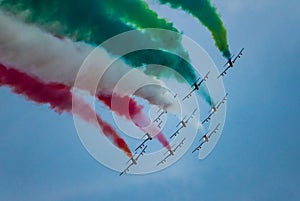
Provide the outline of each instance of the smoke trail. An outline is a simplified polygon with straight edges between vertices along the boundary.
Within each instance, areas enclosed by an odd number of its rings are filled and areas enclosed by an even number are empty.
[[[174,28],[172,23],[168,22],[164,19],[160,19],[157,14],[153,11],[149,9],[147,3],[140,0],[121,0],[117,2],[114,0],[106,0],[102,3],[106,4],[106,8],[108,12],[121,19],[124,23],[128,23],[134,25],[135,27],[142,28],[161,28],[175,31],[177,32],[176,28]]]
[[[146,28],[155,28],[164,29],[176,32],[179,31],[174,27],[172,22],[169,22],[165,19],[159,18],[157,13],[150,9],[147,3],[140,0],[119,0],[117,4],[115,0],[106,0],[102,1],[105,6],[107,11],[112,19],[119,18],[123,23],[135,28],[140,29],[145,32],[149,32],[149,33],[153,39],[161,44],[161,48],[167,50],[172,50],[174,51],[183,57],[188,60],[189,59],[188,54],[183,48],[181,43],[181,39],[180,35],[170,34],[167,32],[162,33],[154,32],[150,30],[143,30]]]
[[[7,66],[11,66],[22,71],[35,76],[46,82],[58,82],[69,86],[73,86],[75,80],[80,67],[85,58],[94,49],[86,43],[80,42],[74,42],[68,39],[59,39],[34,27],[25,24],[5,15],[0,12],[0,62]],[[100,81],[98,91],[107,91],[111,93],[114,87],[123,75],[133,69],[120,60],[112,65]],[[113,61],[113,57],[107,53],[104,49],[98,48],[99,59],[93,63],[92,70],[87,73],[84,77],[85,81],[94,80],[98,80],[96,72],[103,72],[105,68],[101,68],[101,62],[110,63]],[[162,87],[160,88],[150,88],[146,91],[137,95],[148,100],[151,104],[162,104],[166,106],[172,104],[169,99],[159,95],[166,90]],[[129,80],[126,84],[127,88],[133,88],[142,84],[150,82],[162,86],[163,83],[155,78],[146,75],[140,70],[134,70],[136,80]],[[151,94],[158,94],[157,97],[153,97],[147,99],[149,91],[154,90]]]
[[[168,4],[173,8],[180,8],[190,13],[198,19],[204,26],[208,28],[214,38],[215,44],[217,47],[222,53],[224,57],[228,58],[232,57],[231,56],[227,39],[227,32],[225,27],[218,13],[217,12],[215,7],[211,4],[210,0],[157,0],[163,4]]]
[[[65,36],[78,41],[84,41],[99,44],[108,39],[116,35],[126,31],[132,30],[131,28],[120,21],[116,19],[109,19],[105,12],[102,1],[98,0],[72,1],[74,0],[56,0],[48,1],[42,0],[38,1],[30,0],[1,0],[0,4],[3,9],[23,19],[28,23],[32,23],[40,26],[56,35]]]
[[[170,53],[157,50],[141,50],[141,51],[128,54],[125,58],[129,61],[135,61],[130,63],[130,65],[138,67],[139,66],[143,66],[147,64],[155,64],[170,67],[182,76],[182,77],[177,77],[173,74],[171,74],[169,70],[165,70],[164,67],[160,68],[159,67],[153,68],[147,68],[145,71],[146,74],[152,75],[158,78],[172,77],[181,82],[183,82],[182,78],[183,77],[191,86],[196,81],[198,77],[197,77],[193,68],[190,63],[179,57]],[[213,101],[212,101],[210,96],[206,89],[201,84],[200,90],[197,91],[204,100],[211,106],[213,105]],[[139,57],[136,56],[138,52]],[[185,68],[186,65],[189,68]]]
[[[72,95],[70,89],[70,87],[59,83],[45,83],[37,78],[28,75],[24,73],[12,68],[8,69],[4,65],[0,64],[0,86],[10,86],[14,93],[20,94],[24,96],[28,99],[40,104],[44,104],[48,103],[52,109],[59,113],[66,112],[72,115]],[[132,154],[127,144],[117,133],[109,124],[104,121],[94,112],[92,108],[82,100],[77,97],[78,101],[80,110],[76,110],[76,115],[80,116],[82,119],[95,125],[97,125],[98,122],[105,136],[111,139],[115,145],[126,153],[128,157],[132,157]],[[97,121],[96,123],[93,117],[97,117]]]
[[[144,114],[142,110],[143,108],[142,106],[138,105],[136,101],[128,96],[121,97],[116,94],[112,94],[114,95],[98,95],[98,99],[103,102],[106,106],[118,114],[118,115],[123,116],[128,119],[133,121],[133,123],[145,132],[149,132],[144,130],[143,128],[147,126],[151,123],[148,117]],[[169,143],[165,137],[163,133],[159,132],[157,128],[155,126],[152,132],[162,145],[169,150],[171,149]],[[115,103],[112,105],[113,101]]]
[[[95,44],[100,44],[105,40],[126,31],[132,30],[131,27],[123,23],[118,19],[113,18],[106,14],[106,10],[103,4],[103,1],[93,0],[88,0],[83,2],[79,1],[63,0],[55,0],[45,3],[45,1],[40,1],[36,2],[31,0],[3,0],[0,3],[1,7],[7,11],[21,17],[20,18],[25,19],[26,22],[35,24],[42,27],[55,35],[59,36],[63,35],[78,41],[83,41]],[[162,51],[158,51],[146,50],[148,51],[136,52],[124,57],[127,61],[130,64],[137,67],[141,66],[145,63],[155,63],[172,68],[180,74],[191,84],[196,78],[195,72],[191,66],[184,62],[180,58],[173,56],[169,56]],[[177,38],[173,39],[167,36],[163,37],[162,35],[156,36],[156,40],[153,40],[150,36],[145,33],[141,32],[139,38],[132,39],[132,45],[143,43],[158,43],[162,49],[181,49],[180,40]],[[147,9],[142,2],[139,8],[153,14],[149,14],[152,24],[159,28],[163,27],[173,31],[176,28],[172,28],[171,23],[166,23],[161,19],[162,23],[157,23],[160,19],[154,19],[155,14]],[[147,27],[147,25],[142,23],[142,20],[135,21],[142,27]],[[181,56],[188,58],[187,54],[181,50]],[[169,75],[163,72],[160,76],[168,77]],[[129,17],[132,21],[134,17],[134,15]],[[151,71],[146,73],[151,75]],[[85,14],[88,10],[89,15]],[[80,16],[80,19],[79,19],[75,16]],[[142,19],[140,16],[138,19]]]
[[[148,128],[144,130],[144,132],[149,133],[153,136],[157,137],[157,138],[159,141],[166,149],[171,150],[171,147],[169,143],[163,134],[156,126],[152,124],[152,126],[148,127],[147,126],[151,125],[150,119],[142,113],[137,113],[132,116],[132,118],[133,122],[139,127],[143,129],[146,127]]]

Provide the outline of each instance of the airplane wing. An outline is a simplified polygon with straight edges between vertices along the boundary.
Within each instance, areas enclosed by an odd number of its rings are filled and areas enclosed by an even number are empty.
[[[127,167],[124,171],[123,170],[120,174],[120,176],[121,176],[129,171],[129,168],[134,164],[132,163],[128,166]]]
[[[193,153],[198,150],[200,150],[202,146],[205,142],[206,141],[203,142],[192,151],[192,153]]]
[[[185,96],[182,100],[183,101],[186,99],[188,99],[196,89],[195,87],[193,90],[189,92],[189,94]]]
[[[218,78],[225,75],[227,72],[227,71],[230,67],[231,66],[227,66],[227,68],[216,78]]]
[[[153,121],[154,122],[158,122],[156,121],[160,120],[160,116],[156,117]]]
[[[190,119],[192,119],[194,116],[197,110],[197,109],[198,108],[194,109],[192,113],[189,117],[185,122],[186,123],[188,123]]]
[[[181,147],[186,139],[185,137],[174,149],[175,150],[170,150],[173,151],[173,154],[169,153],[166,157],[157,164],[157,166],[166,162],[167,158],[168,158],[173,155],[176,150]],[[168,153],[167,151],[166,153]]]
[[[165,112],[166,111],[162,111],[153,121],[154,122],[158,122],[156,121],[160,120],[160,118]]]
[[[135,160],[138,161],[138,159],[142,156],[143,156],[144,153],[147,153],[145,151],[147,147],[146,145],[143,150],[141,152],[136,158]]]
[[[142,149],[145,145],[145,143],[150,139],[148,138],[144,140],[135,150],[136,152],[138,149]]]
[[[143,146],[144,148],[144,142],[140,144],[135,150],[136,152],[138,149],[142,149]]]
[[[184,121],[187,116],[186,114],[183,119],[179,121],[179,123],[175,126],[178,127],[181,123],[182,125],[182,121]]]
[[[175,137],[178,133],[179,135],[179,131],[184,127],[181,127],[177,129],[170,137],[171,140],[174,136]]]
[[[240,58],[244,49],[243,47],[238,54],[234,59],[232,62],[234,63],[238,58]]]
[[[159,128],[161,128],[161,124],[164,122],[162,121],[161,120],[157,126]]]
[[[196,80],[195,80],[192,86],[192,87],[202,78],[200,77]]]
[[[222,104],[225,102],[226,98],[228,95],[228,93],[226,93],[226,94],[222,100],[220,101],[216,107],[218,110],[221,105]]]
[[[206,81],[208,78],[208,76],[210,72],[209,70],[208,72],[203,78],[197,85],[200,87],[202,83]]]
[[[217,132],[219,125],[220,127],[220,122],[215,128],[208,136],[210,138],[213,134]]]
[[[212,114],[208,114],[210,115],[205,119],[202,121],[202,125],[203,124],[209,121],[210,120],[213,113],[210,113]]]
[[[170,154],[167,155],[167,156],[156,165],[157,166],[161,164],[164,164],[166,162],[167,158],[168,158],[172,155]]]
[[[192,113],[192,115],[196,115],[195,114],[198,108],[195,108]]]
[[[223,67],[226,67],[229,63],[229,61],[227,61],[224,65]]]
[[[174,148],[173,152],[174,152],[183,145],[186,138],[185,138]]]

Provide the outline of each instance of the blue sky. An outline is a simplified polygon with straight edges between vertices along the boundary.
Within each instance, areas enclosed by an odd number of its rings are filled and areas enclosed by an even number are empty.
[[[18,201],[22,200],[71,201],[88,200],[92,201],[105,200],[222,200],[226,201],[237,200],[247,201],[260,200],[285,200],[294,201],[299,200],[298,190],[299,183],[300,155],[298,145],[300,140],[299,129],[300,95],[299,45],[300,28],[298,24],[300,17],[298,10],[300,4],[297,0],[288,1],[243,1],[239,0],[223,1],[214,1],[227,28],[230,47],[234,53],[244,46],[246,52],[238,62],[236,68],[230,69],[229,74],[223,79],[229,96],[227,104],[227,118],[223,133],[217,145],[207,159],[200,160],[189,152],[174,165],[158,173],[142,176],[131,176],[119,177],[117,173],[102,166],[89,155],[82,145],[76,133],[72,118],[66,114],[58,115],[43,105],[38,106],[12,93],[6,88],[0,88],[1,103],[0,130],[0,200]],[[172,12],[166,9],[163,15],[167,15],[189,36],[203,46],[220,68],[225,61],[214,46],[209,32],[194,20],[181,12]]]

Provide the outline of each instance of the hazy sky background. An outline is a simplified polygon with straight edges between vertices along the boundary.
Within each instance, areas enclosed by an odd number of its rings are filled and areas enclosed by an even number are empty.
[[[227,118],[223,133],[214,151],[204,160],[200,160],[189,152],[177,163],[161,172],[144,176],[125,176],[119,177],[117,173],[104,167],[94,160],[83,147],[76,133],[72,118],[66,114],[59,115],[52,111],[45,105],[39,106],[14,94],[7,88],[0,88],[0,106],[1,110],[0,121],[0,200],[15,201],[25,200],[66,201],[87,200],[91,201],[106,200],[201,200],[205,201],[214,200],[232,201],[279,200],[296,201],[300,199],[298,194],[300,183],[299,123],[300,101],[300,68],[299,49],[300,39],[299,12],[300,2],[296,0],[284,1],[215,0],[214,2],[227,28],[230,47],[233,53],[245,47],[245,54],[237,63],[236,68],[230,69],[228,74],[224,79],[226,89],[229,94],[227,105]],[[163,7],[159,9],[163,16],[168,16],[186,34],[203,46],[213,59],[220,70],[225,61],[215,47],[209,32],[195,20],[182,12],[175,12]]]

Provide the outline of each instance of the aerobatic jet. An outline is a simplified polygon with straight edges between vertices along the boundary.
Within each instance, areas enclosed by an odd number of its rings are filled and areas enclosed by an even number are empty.
[[[209,76],[210,70],[204,77],[203,79],[199,78],[193,83],[192,87],[193,87],[192,91],[190,91],[188,95],[186,95],[182,100],[183,102],[186,98],[187,99],[191,96],[194,91],[199,90],[199,88],[203,82],[205,82],[208,78],[208,74]]]
[[[196,151],[201,149],[203,144],[207,142],[208,142],[212,135],[216,133],[219,128],[219,127],[221,123],[219,123],[212,131],[207,133],[208,134],[203,135],[199,141],[203,140],[200,144],[200,145],[195,148],[192,152],[193,153]]]
[[[208,117],[203,120],[202,123],[203,125],[206,121],[207,123],[211,118],[214,113],[217,112],[217,111],[220,107],[227,99],[228,93],[226,93],[226,94],[222,99],[212,106],[211,112],[208,116]]]
[[[168,158],[174,155],[174,154],[177,150],[178,148],[182,147],[183,143],[184,145],[185,138],[172,150],[173,149],[168,150],[165,154],[170,153],[164,157],[157,165],[157,166],[166,162],[167,161],[167,157]]]
[[[197,108],[195,108],[190,116],[186,119],[187,116],[184,117],[176,126],[176,127],[180,126],[170,137],[170,139],[171,139],[179,134],[179,131],[183,128],[187,127],[187,122],[188,124],[189,120],[193,118],[197,110]],[[180,125],[181,123],[181,126]]]
[[[145,153],[146,153],[145,151],[147,147],[148,146],[145,146],[139,155],[135,158],[134,157],[130,158],[131,159],[127,162],[128,164],[131,160],[131,163],[127,166],[125,170],[120,173],[120,177],[121,176],[129,171],[129,168],[134,165],[137,165],[137,162],[140,157]]]
[[[228,69],[234,67],[234,62],[235,64],[236,60],[242,56],[244,48],[242,48],[238,54],[234,59],[231,59],[235,56],[234,55],[228,59],[229,60],[225,63],[224,67],[226,67],[224,71],[218,76],[218,78],[225,75],[226,74]]]

